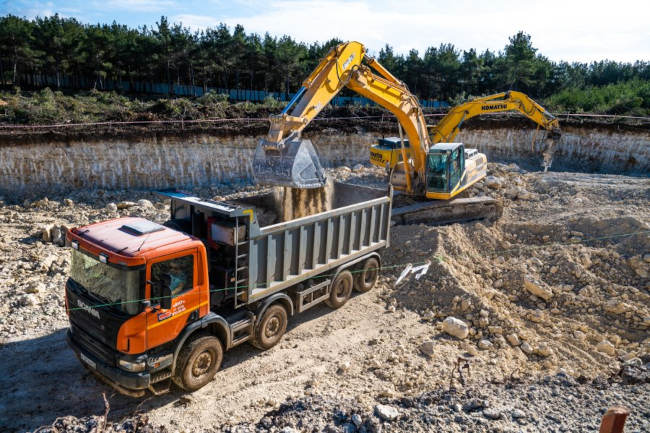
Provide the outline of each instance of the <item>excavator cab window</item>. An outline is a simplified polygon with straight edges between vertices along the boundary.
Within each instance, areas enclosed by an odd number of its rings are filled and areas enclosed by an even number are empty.
[[[457,185],[460,180],[464,168],[463,149],[461,146],[452,151],[450,159],[450,184],[449,186],[451,190]]]
[[[448,189],[448,152],[431,152],[428,154],[427,167],[427,190],[437,192],[446,192]]]

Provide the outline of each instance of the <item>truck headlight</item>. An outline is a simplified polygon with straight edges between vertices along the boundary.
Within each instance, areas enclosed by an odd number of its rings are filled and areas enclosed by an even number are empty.
[[[144,370],[145,368],[145,363],[144,361],[134,362],[123,359],[119,359],[119,366],[124,370],[132,372],[140,372]]]

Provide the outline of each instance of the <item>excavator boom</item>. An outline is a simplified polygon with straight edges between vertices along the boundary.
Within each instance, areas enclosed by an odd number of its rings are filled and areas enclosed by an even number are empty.
[[[342,89],[350,79],[352,71],[360,65],[365,53],[363,45],[357,42],[348,42],[333,48],[321,61],[312,73],[305,79],[301,88],[279,115],[270,116],[270,128],[266,137],[261,139],[255,151],[253,162],[254,175],[258,183],[297,188],[318,188],[324,186],[326,181],[324,171],[312,142],[300,138],[301,132]]]

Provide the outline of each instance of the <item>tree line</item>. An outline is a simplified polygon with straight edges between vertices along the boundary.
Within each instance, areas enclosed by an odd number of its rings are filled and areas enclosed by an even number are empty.
[[[72,83],[91,80],[92,87],[101,90],[106,79],[131,82],[140,81],[293,93],[332,46],[343,41],[332,39],[323,43],[304,43],[287,36],[276,37],[266,34],[247,33],[241,25],[230,28],[223,24],[203,30],[193,31],[179,23],[172,23],[164,16],[153,26],[134,28],[119,24],[83,24],[73,18],[64,18],[57,15],[30,20],[11,15],[0,17],[0,84],[4,86],[27,86],[30,82],[26,77],[37,75],[55,76],[60,87],[62,77],[68,77]],[[630,89],[631,100],[622,102],[624,109],[639,107],[650,110],[650,62],[642,60],[630,63],[605,60],[588,63],[551,61],[534,47],[530,35],[520,32],[510,37],[502,51],[460,50],[452,44],[442,44],[420,53],[414,49],[404,55],[395,53],[389,44],[376,53],[377,59],[422,99],[434,99],[455,103],[472,96],[485,95],[510,89],[520,90],[535,98],[543,99],[554,96],[559,101],[580,105],[580,101],[570,101],[572,89],[581,89],[589,98],[589,90],[623,85]]]

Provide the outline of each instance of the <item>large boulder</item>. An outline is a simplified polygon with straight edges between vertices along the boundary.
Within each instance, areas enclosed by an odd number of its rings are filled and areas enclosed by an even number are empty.
[[[450,335],[451,335],[460,339],[465,339],[469,334],[469,328],[467,324],[461,320],[451,316],[448,316],[443,322],[443,331]]]

